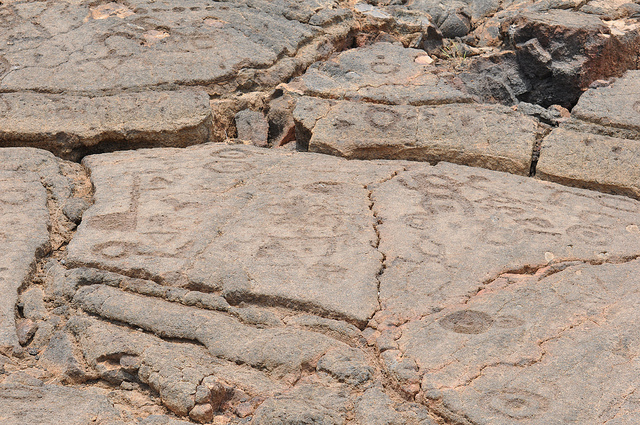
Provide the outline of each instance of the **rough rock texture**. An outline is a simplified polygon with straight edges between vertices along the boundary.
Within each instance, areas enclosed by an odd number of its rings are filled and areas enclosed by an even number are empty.
[[[621,78],[586,91],[572,112],[570,119],[543,140],[536,175],[541,178],[569,185],[589,188],[605,192],[621,194],[636,198],[640,197],[637,163],[640,134],[640,101],[637,100],[640,93],[640,71],[629,71]]]
[[[623,264],[606,264],[595,266],[579,262],[563,264],[564,270],[551,275],[544,273],[514,281],[505,276],[494,281],[466,303],[454,305],[428,317],[403,326],[398,345],[404,356],[414,358],[423,374],[421,385],[428,405],[432,404],[455,417],[461,413],[474,424],[511,424],[517,421],[534,424],[562,424],[574,421],[582,423],[632,423],[640,411],[632,391],[637,385],[635,343],[640,337],[635,326],[628,326],[637,320],[638,260]],[[611,380],[611,373],[623,379]]]
[[[566,124],[567,127],[580,131],[636,140],[640,140],[640,71],[628,71],[623,77],[615,80],[611,84],[587,90],[572,111],[571,121]]]
[[[401,425],[636,424],[640,415],[639,383],[640,189],[638,185],[640,4],[623,0],[281,0],[131,0],[126,2],[61,0],[0,0],[0,233],[0,424],[183,425],[197,423],[217,425]]]
[[[175,2],[160,5],[151,0],[136,0],[125,4],[117,3],[79,4],[64,1],[52,3],[9,3],[2,6],[2,23],[9,28],[2,33],[0,54],[9,65],[0,82],[0,91],[34,90],[48,92],[69,92],[92,93],[139,87],[166,86],[181,84],[214,84],[235,75],[244,68],[264,68],[274,65],[280,55],[293,56],[300,46],[317,33],[317,29],[297,20],[307,20],[323,2],[283,2],[272,6],[265,2],[256,2],[254,7],[248,2],[211,3],[203,1]],[[28,37],[29,43],[15,42]]]
[[[109,401],[106,396],[90,390],[84,390],[55,385],[46,385],[41,381],[31,377],[33,381],[27,384],[20,382],[7,382],[12,380],[10,375],[0,385],[0,405],[2,409],[0,416],[3,424],[14,425],[29,423],[47,425],[53,425],[62,423],[72,425],[84,425],[90,423],[101,425],[125,425],[124,421],[120,420],[118,412]]]
[[[25,281],[32,270],[36,257],[44,254],[48,247],[49,238],[47,228],[49,221],[49,214],[46,206],[47,200],[46,191],[35,173],[24,172],[0,171],[0,243],[2,247],[2,267],[0,267],[0,282],[2,294],[0,309],[0,346],[18,346],[18,338],[16,334],[14,310],[18,295],[17,290]]]
[[[295,93],[325,98],[354,100],[385,104],[431,105],[454,103],[467,103],[472,101],[471,97],[450,85],[442,78],[437,76],[437,68],[430,64],[433,60],[422,50],[404,48],[400,45],[388,43],[378,43],[363,48],[348,50],[327,61],[318,62],[307,69],[304,75],[283,87]]]
[[[87,152],[105,152],[125,148],[173,146],[186,146],[210,141],[212,121],[208,95],[204,91],[182,90],[174,91],[148,92],[99,97],[90,97],[53,94],[41,94],[29,92],[0,94],[0,146],[28,146],[46,149],[65,159],[79,160]]]
[[[150,277],[166,284],[222,294],[234,304],[244,300],[269,300],[274,303],[322,312],[363,324],[377,308],[377,274],[382,256],[375,250],[376,235],[366,186],[392,175],[399,165],[380,164],[373,169],[362,163],[351,163],[335,158],[279,153],[241,146],[210,145],[184,150],[149,150],[88,157],[83,161],[90,170],[96,191],[94,206],[86,211],[77,235],[69,246],[69,260],[76,264],[105,268],[140,277]],[[323,280],[326,286],[319,288],[315,283]]]
[[[543,140],[541,155],[537,165],[536,176],[542,179],[553,181],[568,185],[589,188],[601,191],[640,198],[640,170],[638,166],[638,158],[640,154],[640,147],[638,141],[577,132],[560,128],[555,130]]]
[[[529,173],[532,153],[537,136],[538,129],[536,121],[504,106],[470,105],[446,105],[435,107],[417,107],[405,105],[390,106],[362,103],[322,101],[302,98],[298,103],[294,115],[298,122],[298,143],[310,151],[336,155],[354,159],[400,159],[432,162],[445,161],[466,165],[477,166],[524,175]]]
[[[627,198],[598,194],[505,174],[442,163],[434,167],[411,166],[408,171],[373,188],[374,211],[380,222],[378,229],[381,238],[380,249],[385,255],[385,273],[381,276],[380,297],[384,308],[402,317],[410,318],[432,313],[449,304],[463,302],[502,273],[525,273],[551,263],[576,259],[596,262],[611,259],[622,259],[637,255],[640,247],[640,234],[629,230],[637,222],[640,203]]]

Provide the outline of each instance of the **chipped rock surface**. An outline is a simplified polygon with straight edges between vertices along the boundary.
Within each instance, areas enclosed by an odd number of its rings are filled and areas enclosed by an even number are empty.
[[[623,0],[358,0],[101,1],[1,0],[0,9],[0,424],[188,425],[463,425],[636,424],[639,413],[640,226],[639,111],[640,4]]]
[[[624,76],[600,87],[591,88],[584,93],[573,110],[570,119],[552,132],[542,141],[542,149],[537,166],[537,175],[541,178],[574,186],[590,188],[606,192],[626,195],[636,199],[640,199],[640,187],[638,179],[638,143],[640,136],[640,71],[628,71]]]

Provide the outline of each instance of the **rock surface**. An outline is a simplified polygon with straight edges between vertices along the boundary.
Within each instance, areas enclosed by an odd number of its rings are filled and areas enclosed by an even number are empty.
[[[435,107],[416,107],[405,105],[387,106],[362,103],[318,101],[302,99],[297,106],[293,116],[298,120],[298,143],[309,151],[335,155],[353,159],[400,159],[431,162],[446,161],[466,165],[477,166],[524,175],[528,175],[531,165],[531,156],[538,134],[537,123],[532,119],[503,106],[473,105],[450,105]]]
[[[281,424],[396,425],[633,424],[640,415],[638,348],[640,245],[640,189],[638,185],[640,5],[624,0],[371,0],[351,2],[328,0],[127,1],[109,2],[2,0],[0,4],[0,407],[0,424],[211,425]]]
[[[204,91],[183,90],[129,94],[99,97],[92,97],[29,93],[12,93],[0,94],[0,146],[28,146],[46,149],[65,159],[79,160],[87,151],[96,152],[114,151],[126,147],[137,147],[186,146],[210,141],[212,128],[211,112],[208,95]]]

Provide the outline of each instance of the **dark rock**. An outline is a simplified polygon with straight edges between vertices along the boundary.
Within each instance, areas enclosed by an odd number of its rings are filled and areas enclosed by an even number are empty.
[[[553,104],[558,104],[569,109],[575,104],[583,90],[595,80],[621,75],[625,70],[637,67],[636,58],[640,52],[640,31],[635,27],[630,27],[623,31],[613,31],[597,16],[566,10],[550,10],[544,13],[526,12],[502,23],[502,33],[516,49],[521,70],[529,78],[530,90],[526,95],[520,96],[521,100],[547,107]]]

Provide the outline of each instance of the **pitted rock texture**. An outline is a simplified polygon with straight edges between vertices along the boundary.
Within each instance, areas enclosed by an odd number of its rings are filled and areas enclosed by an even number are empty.
[[[16,332],[14,311],[18,295],[18,289],[27,279],[37,257],[43,255],[47,249],[49,240],[47,228],[49,220],[46,191],[35,173],[22,172],[0,171],[0,217],[1,223],[0,243],[2,247],[2,266],[0,270],[0,280],[2,292],[0,311],[0,346],[18,346],[18,337]]]
[[[357,0],[98,1],[0,0],[0,322],[0,424],[186,425],[309,424],[368,425],[635,424],[639,416],[638,311],[640,248],[637,97],[640,62],[640,5],[626,0]]]
[[[298,103],[294,112],[298,128],[298,143],[310,151],[340,156],[352,159],[400,159],[430,162],[447,161],[464,165],[477,166],[524,175],[529,173],[531,165],[531,155],[538,136],[538,124],[534,119],[500,105],[450,105],[417,107],[406,105],[376,105],[343,101],[336,102],[303,98]]]
[[[595,189],[600,191],[624,195],[640,200],[640,173],[637,160],[639,153],[638,141],[611,137],[588,133],[578,132],[560,128],[555,130],[543,140],[541,155],[537,165],[536,176],[542,179],[554,181],[568,185]]]
[[[212,120],[208,94],[202,91],[182,90],[178,91],[151,92],[100,97],[91,97],[50,94],[38,94],[30,92],[0,94],[0,144],[4,146],[28,146],[46,149],[63,158],[78,160],[87,152],[110,151],[125,148],[157,146],[186,146],[211,141]]]
[[[467,302],[451,306],[425,318],[402,326],[398,344],[403,356],[413,358],[419,366],[426,402],[452,412],[462,412],[473,424],[511,424],[517,421],[534,424],[562,424],[577,421],[583,423],[632,423],[639,412],[631,389],[637,386],[633,371],[636,367],[635,342],[640,336],[632,324],[637,318],[638,260],[622,264],[589,265],[578,262],[562,264],[563,270],[542,269],[534,276],[501,276]],[[611,381],[611,374],[626,378]]]
[[[136,0],[128,3],[106,2],[79,5],[74,2],[58,1],[49,3],[13,2],[2,5],[2,25],[5,29],[0,40],[0,54],[8,64],[0,83],[0,91],[35,90],[45,92],[71,92],[86,94],[141,87],[214,84],[234,76],[244,68],[264,68],[274,65],[280,56],[294,56],[297,49],[317,33],[318,29],[296,20],[306,20],[324,6],[321,2],[295,3],[282,2],[273,6],[266,2],[174,2],[160,4],[150,0]]]
[[[85,214],[77,235],[69,246],[69,259],[73,264],[105,268],[134,276],[151,278],[168,285],[222,294],[234,303],[255,300],[268,300],[277,304],[296,306],[312,312],[322,312],[360,324],[364,324],[377,308],[377,276],[382,258],[375,248],[377,238],[366,187],[391,175],[402,166],[381,162],[374,169],[363,163],[351,163],[337,158],[275,152],[246,147],[210,144],[185,150],[141,150],[134,153],[118,153],[87,157],[83,162],[90,170],[95,188],[95,204]],[[322,288],[317,287],[318,280],[326,283]]]
[[[554,130],[543,140],[539,159],[536,170],[536,175],[541,178],[569,185],[589,188],[605,192],[620,194],[639,199],[640,195],[637,158],[640,135],[640,101],[637,100],[640,93],[640,73],[636,71],[629,71],[621,78],[586,91],[572,112],[570,119]]]
[[[525,177],[442,162],[435,166],[407,161],[353,161],[317,154],[270,150],[240,145],[207,144],[185,148],[146,149],[88,156],[84,161],[96,194],[65,254],[45,261],[18,294],[15,333],[24,334],[22,358],[5,357],[0,385],[10,385],[20,376],[73,387],[99,382],[107,397],[111,423],[293,423],[375,424],[386,423],[434,425],[438,421],[481,423],[561,423],[574,416],[584,423],[598,423],[599,418],[633,418],[637,413],[629,395],[636,384],[633,348],[635,300],[640,242],[638,201]],[[589,388],[587,407],[578,404],[581,382]],[[23,150],[47,158],[53,157],[36,150]],[[609,370],[623,378],[611,382]],[[68,408],[54,400],[52,409]]]
[[[640,140],[640,71],[628,71],[622,78],[616,79],[610,84],[590,89],[585,92],[572,112],[572,118],[565,126],[580,131],[636,140]]]
[[[314,63],[302,76],[283,87],[295,93],[324,98],[354,100],[385,104],[431,105],[472,102],[472,98],[459,90],[437,75],[438,69],[433,65],[428,65],[434,61],[422,50],[405,48],[400,45],[388,43],[377,43],[363,48],[348,50],[327,61]]]
[[[64,205],[72,196],[72,181],[63,174],[61,168],[62,162],[46,151],[26,148],[10,148],[0,150],[0,181],[2,186],[0,190],[0,245],[2,249],[2,265],[0,265],[0,285],[2,289],[0,312],[0,347],[17,347],[20,339],[16,332],[15,309],[18,298],[18,289],[25,285],[34,271],[37,259],[47,254],[52,249],[50,230],[56,223],[51,223],[50,209]],[[25,330],[29,335],[32,331]]]
[[[442,163],[434,167],[411,166],[395,178],[373,187],[374,212],[381,222],[378,226],[381,239],[380,250],[385,253],[386,269],[381,278],[380,295],[382,307],[406,319],[432,313],[451,303],[463,302],[502,273],[513,272],[520,273],[560,261],[579,259],[597,262],[626,259],[637,255],[640,247],[640,235],[634,231],[640,210],[640,203],[625,197],[606,195],[537,181],[522,177]]]

